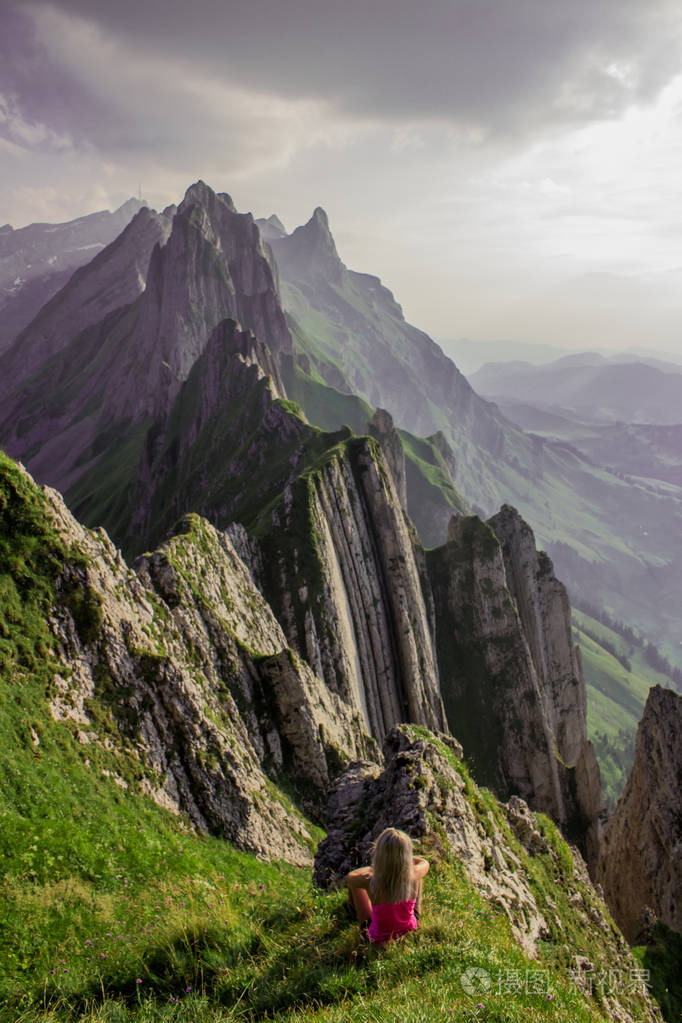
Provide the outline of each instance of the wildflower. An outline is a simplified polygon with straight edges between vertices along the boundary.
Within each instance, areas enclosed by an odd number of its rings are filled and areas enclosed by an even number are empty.
[[[136,984],[142,984],[143,982],[141,978],[137,978],[136,980]]]
[[[191,986],[187,986],[185,989],[186,993],[189,993],[191,990]]]
[[[264,885],[259,883],[258,888],[262,890],[264,889]]]

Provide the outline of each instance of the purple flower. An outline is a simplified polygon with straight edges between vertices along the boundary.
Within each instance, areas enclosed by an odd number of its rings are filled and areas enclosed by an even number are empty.
[[[189,993],[191,990],[191,986],[187,986],[185,989],[186,993]]]
[[[136,980],[136,984],[142,984],[143,982],[141,978],[137,978]]]

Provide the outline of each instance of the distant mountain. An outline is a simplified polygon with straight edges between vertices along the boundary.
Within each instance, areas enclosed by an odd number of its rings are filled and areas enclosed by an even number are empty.
[[[498,399],[498,407],[513,422],[525,430],[550,439],[558,439],[568,442],[594,463],[618,474],[649,481],[657,480],[682,488],[682,425],[651,425],[620,422],[613,424],[589,422],[571,415],[566,409],[560,414],[525,403]]]
[[[81,217],[69,222],[57,224],[37,223],[15,230],[9,224],[0,229],[0,354],[40,309],[67,281],[75,269],[89,262],[95,254],[116,238],[134,216],[145,204],[140,200],[131,198],[112,213],[104,211]]]
[[[312,422],[319,422],[320,406],[313,383],[322,380],[337,397],[325,408],[324,424],[327,429],[348,422],[342,396],[354,394],[372,406],[388,409],[399,428],[424,436],[440,431],[453,453],[457,490],[475,510],[490,516],[506,501],[519,509],[553,559],[559,576],[575,595],[587,594],[619,619],[638,626],[677,663],[682,663],[682,649],[676,646],[678,610],[682,603],[682,496],[643,481],[633,485],[596,465],[571,445],[528,435],[507,419],[494,404],[480,398],[439,346],[427,335],[405,322],[399,304],[378,278],[349,270],[340,259],[324,211],[317,209],[308,223],[270,244],[279,267],[282,297],[294,343],[296,374],[286,389],[301,403]],[[443,537],[431,533],[426,543],[437,544]],[[443,511],[439,527],[444,530],[448,515]],[[598,353],[588,360],[602,365]],[[594,373],[592,365],[581,372]]]
[[[531,364],[540,364],[551,362],[564,355],[569,354],[568,350],[551,345],[526,342],[514,340],[474,340],[466,338],[457,339],[440,339],[439,343],[445,352],[466,376],[473,373],[489,362],[518,361],[522,360]]]
[[[654,364],[631,358],[626,361],[607,359],[595,353],[582,353],[568,356],[541,367],[517,362],[488,364],[470,376],[470,382],[478,393],[492,399],[510,399],[557,411],[566,410],[572,415],[598,422],[623,422],[670,425],[682,422],[682,366],[662,363]]]

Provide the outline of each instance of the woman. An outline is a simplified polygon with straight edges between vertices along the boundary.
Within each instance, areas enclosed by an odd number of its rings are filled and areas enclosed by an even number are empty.
[[[394,828],[386,828],[374,843],[371,867],[364,867],[351,871],[346,878],[350,900],[361,928],[369,926],[368,935],[371,942],[382,945],[391,938],[417,929],[421,905],[422,880],[429,870],[429,862],[423,858],[413,856],[412,841],[408,835]]]

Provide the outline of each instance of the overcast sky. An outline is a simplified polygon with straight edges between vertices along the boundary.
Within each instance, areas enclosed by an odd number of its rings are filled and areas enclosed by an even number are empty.
[[[289,230],[308,219],[317,204],[326,208],[341,257],[353,269],[379,274],[402,304],[408,319],[439,338],[511,338],[578,348],[639,346],[682,353],[682,11],[679,0],[435,0],[196,0],[63,0],[51,4],[0,2],[0,222],[58,221],[119,204],[139,189],[156,209],[179,200],[188,184],[200,177],[259,217],[276,211]]]

